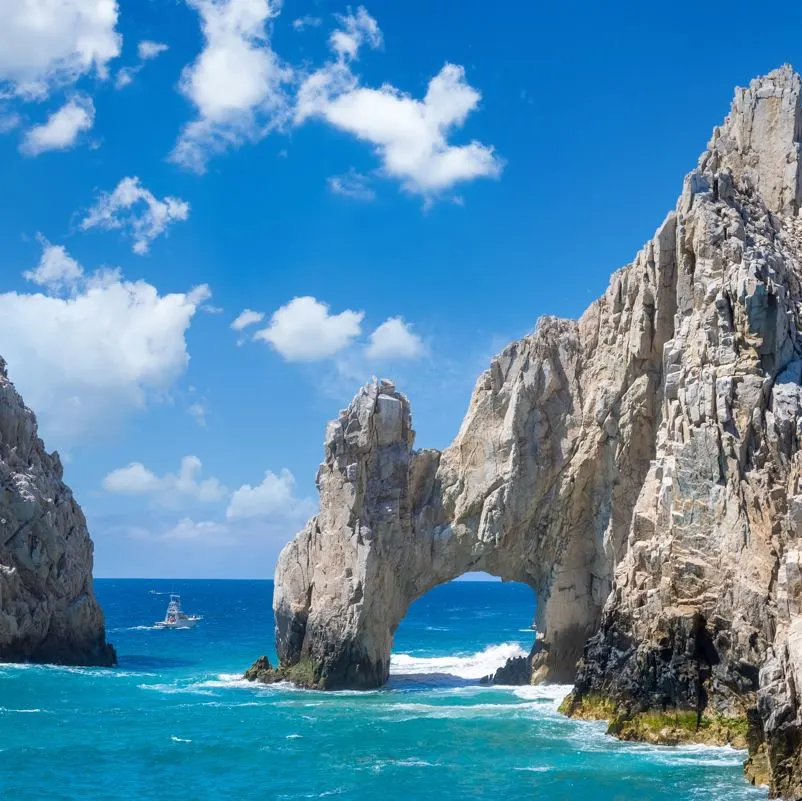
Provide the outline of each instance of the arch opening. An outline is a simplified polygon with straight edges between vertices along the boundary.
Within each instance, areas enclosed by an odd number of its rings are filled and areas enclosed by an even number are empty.
[[[535,647],[535,595],[530,586],[519,582],[473,579],[464,580],[459,578],[435,587],[411,603],[393,636],[391,653],[389,687],[398,688],[429,686],[446,687],[467,686],[491,682],[499,670],[511,665],[518,668],[514,677],[502,675],[497,683],[514,684],[528,683],[531,676],[529,663]]]
[[[579,456],[565,444],[570,420],[564,413],[550,413],[555,388],[539,409],[527,397],[505,397],[503,405],[493,387],[478,386],[469,420],[447,451],[414,450],[409,403],[387,380],[368,384],[327,428],[323,461],[317,475],[321,511],[283,550],[276,570],[275,615],[279,670],[261,671],[270,680],[285,678],[320,688],[376,688],[389,680],[393,636],[413,603],[434,588],[473,571],[484,571],[506,582],[521,582],[535,591],[539,647],[533,661],[533,680],[571,683],[585,643],[596,628],[610,587],[617,526],[609,504],[595,501],[608,495],[611,472],[605,469],[608,455],[603,449]],[[509,419],[513,411],[526,420],[527,430],[538,432],[524,443]],[[536,396],[544,388],[529,388]]]

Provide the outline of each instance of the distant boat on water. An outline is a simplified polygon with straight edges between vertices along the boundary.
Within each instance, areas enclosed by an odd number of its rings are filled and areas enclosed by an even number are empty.
[[[158,621],[154,624],[156,628],[165,629],[184,629],[194,627],[197,622],[202,619],[201,616],[185,614],[181,609],[181,602],[180,595],[174,594],[170,594],[170,600],[166,611],[164,620]]]

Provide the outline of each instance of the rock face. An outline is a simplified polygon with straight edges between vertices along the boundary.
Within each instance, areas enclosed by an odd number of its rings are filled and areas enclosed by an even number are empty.
[[[106,643],[103,614],[93,595],[92,582],[93,545],[87,531],[85,519],[70,490],[62,481],[62,466],[57,453],[47,454],[38,436],[35,416],[25,405],[7,377],[5,362],[0,358],[0,662],[40,662],[80,665],[113,665],[116,661],[115,649]]]
[[[632,264],[613,274],[608,290],[577,322],[543,318],[534,333],[506,348],[479,379],[456,441],[444,452],[414,451],[409,404],[390,382],[374,380],[326,430],[325,458],[318,475],[320,513],[281,553],[276,573],[277,646],[281,665],[312,664],[317,687],[374,687],[386,681],[393,633],[411,602],[436,585],[475,569],[531,585],[538,598],[536,625],[542,646],[532,660],[535,680],[577,681],[569,708],[600,700],[624,717],[668,708],[716,715],[716,721],[748,721],[750,748],[768,760],[773,792],[802,798],[802,367],[802,194],[800,78],[785,66],[737,91],[731,112],[684,183],[680,200]]]

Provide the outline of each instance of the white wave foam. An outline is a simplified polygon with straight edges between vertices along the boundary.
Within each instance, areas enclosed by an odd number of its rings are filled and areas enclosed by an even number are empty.
[[[190,739],[186,739],[175,736],[171,736],[171,740],[178,743],[190,743],[193,741]]]
[[[171,684],[158,683],[154,684],[139,684],[138,689],[160,692],[166,694],[175,694],[184,693],[208,696],[218,696],[217,690],[235,689],[268,690],[281,688],[284,684],[266,685],[246,681],[241,674],[225,673],[220,673],[211,678],[177,681]],[[229,704],[221,704],[225,706],[232,706]],[[238,704],[242,705],[252,705],[250,704]]]
[[[174,684],[167,684],[159,683],[157,684],[141,684],[137,685],[138,689],[156,692],[169,695],[185,693],[211,696],[215,695],[211,691],[200,689],[197,684],[182,685]]]
[[[739,750],[729,746],[718,746],[699,744],[694,744],[671,746],[658,746],[642,744],[632,744],[625,747],[629,753],[642,754],[661,764],[672,766],[735,767],[742,766],[747,754],[746,750]]]
[[[26,709],[28,708],[22,709],[12,708],[0,707],[0,713],[16,713],[20,714],[25,713],[41,713],[44,711],[38,708]]]
[[[542,684],[538,685],[514,687],[513,691],[515,696],[523,700],[535,702],[542,707],[546,707],[551,712],[556,714],[558,708],[567,695],[573,690],[573,685],[555,684]]]
[[[285,739],[298,739],[302,738],[302,735],[295,733],[286,736]]]
[[[421,718],[438,719],[461,719],[481,717],[511,717],[523,713],[530,715],[538,709],[539,705],[535,703],[510,703],[504,704],[480,703],[457,705],[414,703],[399,703],[389,705],[388,710],[393,714],[383,719],[399,722]]]
[[[133,672],[117,669],[97,667],[84,667],[63,665],[20,663],[5,663],[0,666],[0,675],[6,672],[27,670],[66,673],[86,676],[94,678],[116,678],[150,676],[157,675],[151,673]]]
[[[403,767],[437,767],[437,763],[432,763],[422,759],[413,757],[396,760],[379,760],[371,766],[371,770],[376,773],[380,772],[386,768]]]
[[[498,668],[504,665],[508,658],[527,655],[518,643],[503,643],[498,645],[489,646],[482,651],[469,655],[457,655],[441,657],[418,657],[408,654],[395,654],[391,656],[390,675],[408,675],[447,674],[466,679],[479,679],[494,672]]]

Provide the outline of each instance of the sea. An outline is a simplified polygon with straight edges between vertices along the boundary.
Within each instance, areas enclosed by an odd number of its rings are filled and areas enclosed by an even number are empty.
[[[210,801],[214,799],[361,799],[375,801],[430,799],[543,799],[547,801],[743,801],[767,798],[766,790],[749,786],[742,777],[743,751],[702,746],[658,747],[619,742],[605,734],[605,724],[567,720],[556,711],[569,686],[484,687],[478,679],[531,647],[535,598],[527,586],[492,582],[456,582],[436,588],[413,605],[396,633],[389,686],[372,692],[314,692],[281,685],[257,686],[241,680],[242,672],[262,653],[275,660],[270,581],[97,580],[94,587],[106,614],[109,640],[118,648],[119,667],[111,669],[0,665],[0,799],[27,799],[170,799],[174,801]],[[194,630],[157,631],[152,622],[163,618],[170,591],[181,593],[184,611],[204,617]]]

